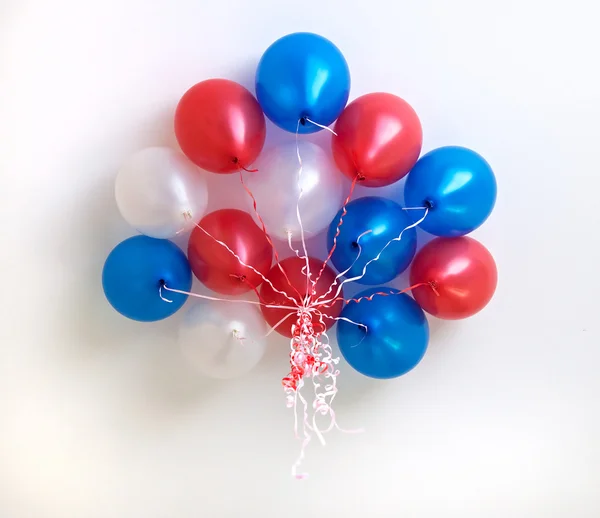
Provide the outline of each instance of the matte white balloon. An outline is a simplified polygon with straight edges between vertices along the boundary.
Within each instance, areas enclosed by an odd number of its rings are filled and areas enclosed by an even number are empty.
[[[209,377],[221,379],[230,379],[244,375],[257,365],[265,352],[267,327],[258,307],[242,303],[211,301],[203,301],[190,307],[184,316],[179,333],[179,343],[185,357],[195,369]]]
[[[253,165],[259,172],[245,174],[246,182],[256,199],[258,212],[264,221],[269,235],[286,241],[290,232],[293,240],[299,240],[301,236],[297,212],[298,197],[302,191],[300,202],[300,214],[306,237],[310,237],[326,229],[342,205],[343,199],[343,185],[342,176],[337,170],[331,157],[318,145],[305,141],[299,141],[298,148],[302,163],[301,175],[296,143],[292,142],[276,146],[264,152]]]
[[[180,233],[190,231],[206,212],[208,201],[208,191],[203,172],[178,151],[164,147],[151,147],[137,152],[124,164],[118,173],[115,186],[115,194],[118,207],[125,220],[133,227],[145,235],[156,238],[170,238]]]

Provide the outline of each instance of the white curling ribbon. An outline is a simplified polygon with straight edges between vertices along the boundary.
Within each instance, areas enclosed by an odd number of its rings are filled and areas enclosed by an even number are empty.
[[[246,263],[224,242],[218,239],[213,236],[199,224],[195,223],[195,226],[210,238],[223,247],[238,261],[241,266],[251,269],[255,273],[260,276],[263,282],[265,282],[276,292],[285,296],[289,300],[294,303],[296,303],[295,299],[289,296],[286,292],[279,290],[274,286],[270,280],[259,271],[252,266]]]
[[[408,226],[403,229],[398,236],[394,238],[387,242],[385,246],[379,252],[376,257],[368,261],[365,265],[360,275],[344,280],[339,286],[337,291],[333,299],[327,301],[321,302],[324,304],[330,303],[337,298],[340,293],[342,289],[344,284],[362,279],[365,275],[370,264],[379,260],[384,251],[390,246],[390,244],[396,241],[400,241],[404,232],[412,228],[416,227],[424,221],[428,214],[429,210],[428,208],[425,208],[425,213],[422,218]],[[320,297],[316,300],[318,301],[322,298]]]
[[[313,143],[300,140],[298,144],[302,163],[302,173],[298,175],[299,166],[289,166],[298,163],[296,143],[292,141],[266,149],[255,162],[258,173],[246,176],[246,186],[252,192],[262,219],[270,236],[287,242],[289,231],[293,240],[301,239],[301,229],[299,224],[297,205],[302,216],[302,229],[305,235],[315,235],[321,232],[335,216],[343,200],[343,178],[337,171],[331,157],[319,146]],[[300,190],[302,195],[299,201]]]
[[[358,249],[357,255],[350,266],[345,270],[339,273],[335,278],[328,290],[315,301],[314,304],[322,304],[318,301],[322,298],[326,298],[333,290],[336,285],[338,280],[342,277],[346,275],[354,266],[357,261],[360,257],[362,252],[362,248],[360,245],[360,239],[373,231],[369,229],[358,236],[356,242]]]

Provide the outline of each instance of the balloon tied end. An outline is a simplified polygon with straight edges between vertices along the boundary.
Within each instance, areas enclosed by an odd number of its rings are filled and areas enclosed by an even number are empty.
[[[438,286],[436,282],[435,281],[431,281],[428,283],[433,292],[439,297],[440,295],[438,290]]]
[[[246,339],[242,334],[240,330],[238,329],[233,329],[232,334],[233,337],[237,340],[238,340],[243,346]]]
[[[241,170],[252,173],[258,172],[258,169],[251,169],[246,167],[242,165],[238,157],[233,157],[232,160],[233,163]]]
[[[166,282],[164,279],[160,279],[159,282],[159,295],[162,300],[166,302],[171,303],[173,302],[173,300],[167,299],[163,294],[163,289],[167,289],[166,286]]]
[[[246,275],[240,274],[230,274],[230,277],[241,282],[245,282],[247,279]]]

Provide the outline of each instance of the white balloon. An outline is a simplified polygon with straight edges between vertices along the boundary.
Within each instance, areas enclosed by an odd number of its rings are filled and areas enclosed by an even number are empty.
[[[196,370],[212,378],[229,379],[241,376],[256,366],[265,353],[267,326],[258,308],[244,303],[212,301],[203,301],[190,307],[184,315],[179,334],[179,343],[185,357]]]
[[[302,170],[301,175],[296,143],[292,142],[276,146],[263,153],[253,165],[259,172],[245,174],[247,185],[256,199],[258,212],[264,221],[269,235],[286,241],[290,232],[293,240],[301,238],[301,229],[297,214],[298,198],[302,189],[302,196],[300,200],[300,214],[306,238],[311,237],[328,227],[342,205],[343,189],[342,175],[336,168],[332,159],[322,148],[312,142],[300,141],[297,146],[302,162]]]
[[[208,201],[208,191],[203,172],[178,151],[165,147],[150,147],[135,153],[120,169],[116,179],[115,194],[118,207],[125,220],[133,227],[145,235],[156,238],[170,238],[180,233],[190,231],[206,212]]]

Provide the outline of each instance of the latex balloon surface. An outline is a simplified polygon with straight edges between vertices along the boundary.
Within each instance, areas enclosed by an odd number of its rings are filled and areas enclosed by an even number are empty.
[[[281,261],[280,265],[284,272],[275,264],[267,277],[271,282],[275,289],[267,282],[263,282],[260,291],[261,298],[264,303],[271,305],[284,306],[289,309],[275,309],[261,306],[261,310],[267,323],[272,327],[277,326],[276,331],[280,334],[289,338],[292,336],[291,327],[297,320],[298,305],[302,304],[307,294],[311,292],[311,301],[316,301],[327,293],[335,278],[335,274],[332,269],[326,266],[321,277],[314,288],[315,295],[312,295],[313,287],[305,275],[306,260],[295,257],[291,257]],[[316,309],[326,316],[321,319],[317,313],[313,314],[312,322],[316,331],[323,331],[330,328],[335,322],[333,319],[339,316],[343,306],[343,302],[339,300],[333,301],[336,290],[334,289],[329,295],[320,299],[324,302],[332,301],[325,305],[321,305]],[[314,282],[323,265],[323,261],[315,258],[309,258],[309,266]],[[293,298],[294,302],[290,301],[288,297]],[[277,292],[276,290],[285,293],[285,295]]]
[[[302,190],[299,207],[303,227],[307,238],[311,237],[326,229],[332,219],[342,205],[343,191],[343,184],[332,160],[322,148],[310,142],[300,141],[298,147],[302,162],[302,169],[298,161],[296,143],[292,142],[281,144],[266,150],[255,163],[258,172],[244,174],[246,183],[256,199],[258,212],[262,218],[270,236],[286,241],[290,232],[293,241],[301,238],[301,228],[297,213],[298,199]],[[248,199],[249,212],[253,213],[252,200]]]
[[[328,232],[328,248],[333,249],[335,239],[336,245],[331,259],[338,272],[349,270],[345,275],[346,279],[360,277],[356,282],[369,285],[383,284],[392,280],[408,267],[415,254],[417,243],[416,232],[414,228],[405,229],[413,223],[401,206],[391,200],[379,197],[364,197],[350,202],[346,207],[346,212],[337,237],[338,227],[342,211],[338,213],[331,223]],[[400,240],[392,241],[400,235]]]
[[[263,112],[255,98],[247,89],[235,82],[223,79],[209,79],[193,86],[184,94],[177,107],[175,115],[175,134],[181,148],[191,161],[202,168],[215,173],[229,173],[236,172],[242,167],[249,167],[261,152],[266,136],[266,127]]]
[[[405,294],[399,294],[397,290],[383,287],[370,289],[355,295],[355,299],[372,296],[372,300],[364,299],[359,302],[351,301],[345,306],[341,316],[366,327],[361,327],[344,320],[339,321],[337,329],[337,338],[340,350],[347,362],[357,371],[367,376],[375,378],[392,378],[405,374],[416,366],[422,359],[426,351],[429,338],[429,327],[423,311],[411,297]]]
[[[480,242],[465,236],[454,238],[437,238],[430,242],[418,252],[411,267],[410,278],[411,284],[426,282],[434,284],[435,291],[426,286],[413,289],[413,295],[420,306],[430,314],[443,319],[462,319],[473,315],[485,307],[491,299],[497,286],[497,270],[495,262],[489,251]]]
[[[173,302],[161,299],[159,290],[162,284],[174,289],[189,291],[192,283],[192,274],[185,254],[171,241],[155,239],[145,236],[134,236],[118,244],[111,252],[105,262],[102,274],[102,283],[106,297],[115,310],[131,319],[141,321],[156,321],[168,317],[181,308],[187,299],[186,295],[163,291],[163,296]]]
[[[179,330],[179,344],[184,355],[194,369],[211,378],[230,379],[244,375],[256,366],[264,355],[265,349],[267,328],[258,308],[241,303],[214,301],[203,301],[190,307],[185,314]]]
[[[258,100],[267,117],[280,127],[290,132],[311,133],[321,130],[318,126],[309,123],[301,124],[298,129],[299,120],[305,117],[325,126],[332,124],[342,111],[348,99],[350,88],[350,75],[347,63],[338,48],[331,42],[321,36],[311,33],[294,33],[283,37],[276,41],[266,50],[259,63],[256,74],[256,92]]]
[[[497,187],[494,174],[488,163],[478,154],[467,148],[451,146],[436,149],[423,156],[417,163],[408,176],[404,190],[406,206],[426,206],[430,208],[428,216],[419,227],[433,235],[449,237],[468,234],[477,228],[488,218],[495,204]],[[417,213],[411,215],[417,218]]]
[[[337,135],[332,138],[333,155],[340,170],[351,179],[358,176],[361,180],[361,186],[378,187],[392,184],[406,175],[415,164],[420,154],[422,143],[422,129],[418,116],[410,105],[402,99],[389,93],[372,93],[361,96],[349,104],[335,124],[335,131]]]
[[[200,222],[200,228],[195,228],[190,237],[188,248],[188,256],[192,270],[197,278],[210,289],[219,293],[234,295],[245,293],[260,285],[262,278],[256,271],[260,272],[263,276],[268,274],[272,262],[273,250],[262,230],[256,225],[248,213],[234,209],[223,209],[208,214]],[[235,257],[227,248],[215,241],[215,239],[226,245],[240,260]],[[246,266],[241,265],[240,259]]]
[[[180,152],[164,147],[151,147],[138,152],[128,159],[118,172],[115,185],[115,195],[118,207],[124,219],[134,228],[147,236],[164,239],[173,237],[177,234],[191,230],[206,212],[208,197],[207,185],[203,173]]]

